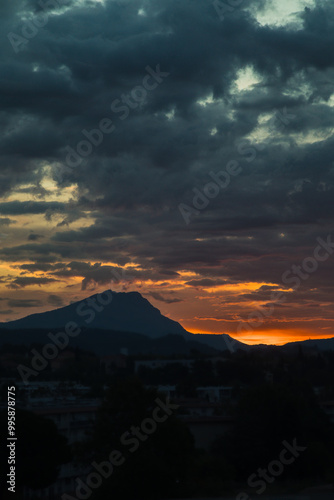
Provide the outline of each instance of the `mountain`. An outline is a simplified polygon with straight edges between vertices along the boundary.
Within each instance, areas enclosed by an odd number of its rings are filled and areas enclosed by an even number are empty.
[[[1,334],[1,344],[8,343],[22,344],[39,343],[45,343],[48,339],[47,335],[48,331],[64,331],[66,324],[75,322],[83,331],[77,338],[71,339],[71,345],[103,353],[105,349],[114,351],[116,346],[130,347],[130,351],[161,352],[166,353],[171,350],[175,351],[186,352],[192,349],[211,353],[228,350],[233,352],[237,349],[249,349],[249,346],[236,341],[227,335],[193,334],[187,331],[177,322],[166,317],[138,292],[119,293],[108,290],[100,294],[96,294],[83,300],[58,309],[31,315],[18,320],[0,324]],[[147,341],[154,340],[155,344]]]
[[[234,339],[227,334],[192,334],[195,341],[204,344],[208,345],[213,348],[217,350],[228,350],[233,353],[239,349],[246,350],[252,349],[250,348],[252,347],[248,345]]]
[[[121,344],[126,347],[127,342],[134,346],[145,346],[145,352],[159,350],[163,347],[164,352],[179,347],[183,352],[192,349],[218,351],[227,351],[234,352],[239,349],[246,350],[257,348],[265,349],[269,346],[250,346],[242,343],[225,334],[194,334],[187,331],[177,322],[166,317],[138,292],[119,293],[108,290],[100,294],[95,294],[83,300],[55,310],[30,315],[21,319],[5,323],[0,323],[0,344],[9,343],[19,343],[46,342],[48,331],[64,331],[64,327],[69,323],[75,322],[83,331],[76,340],[72,339],[71,344],[94,350],[94,343],[99,352],[103,352],[103,346],[108,346]],[[290,343],[280,347],[286,350],[295,350],[300,346],[308,350],[334,350],[334,338],[329,339],[317,339]],[[155,344],[147,342],[147,338],[156,341],[162,338],[162,341]]]
[[[292,350],[301,347],[304,349],[302,350],[325,351],[334,350],[334,338],[330,338],[328,339],[311,339],[303,341],[290,342],[282,346],[285,350]]]
[[[159,310],[151,305],[149,301],[143,298],[139,292],[119,293],[108,290],[100,294],[96,294],[83,300],[55,310],[30,315],[21,319],[0,324],[0,328],[19,330],[36,329],[60,329],[70,322],[75,322],[78,326],[97,329],[141,333],[153,338],[161,337],[168,334],[189,335],[187,331],[178,323],[162,315]]]
[[[169,356],[176,354],[181,355],[190,355],[195,351],[208,355],[219,355],[220,352],[207,344],[196,342],[196,339],[187,341],[182,335],[167,335],[162,337],[154,338],[138,333],[115,331],[111,330],[89,329],[83,328],[78,336],[70,339],[68,345],[72,349],[80,348],[80,350],[93,352],[99,356],[108,355],[119,354],[122,350],[126,349],[129,355],[146,355]],[[49,335],[51,329],[15,330],[11,330],[1,329],[0,336],[0,348],[6,346],[16,346],[35,347],[38,351],[42,351],[41,347],[51,343]],[[57,333],[60,330],[55,329],[53,333]]]

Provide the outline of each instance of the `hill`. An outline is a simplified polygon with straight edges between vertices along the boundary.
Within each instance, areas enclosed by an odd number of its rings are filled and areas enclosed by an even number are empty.
[[[100,354],[115,352],[116,346],[129,348],[129,352],[149,352],[163,354],[174,352],[185,353],[192,350],[209,353],[228,350],[234,351],[239,348],[248,349],[248,346],[234,340],[226,334],[218,335],[211,335],[193,334],[187,331],[177,322],[170,319],[165,316],[138,292],[119,293],[108,290],[100,294],[95,294],[81,301],[50,311],[35,314],[13,321],[0,324],[1,333],[0,346],[9,343],[29,345],[33,343],[48,343],[47,332],[63,331],[67,324],[74,323],[83,330],[77,338],[71,340],[71,345],[91,350]],[[149,339],[156,341],[149,343]]]
[[[69,322],[74,322],[79,326],[99,329],[139,333],[155,338],[171,334],[187,335],[186,330],[178,323],[162,315],[158,309],[151,305],[149,301],[141,296],[139,292],[119,293],[108,290],[100,294],[96,294],[81,301],[50,311],[35,314],[13,321],[0,324],[0,328],[19,330],[36,329],[49,329],[62,328]]]

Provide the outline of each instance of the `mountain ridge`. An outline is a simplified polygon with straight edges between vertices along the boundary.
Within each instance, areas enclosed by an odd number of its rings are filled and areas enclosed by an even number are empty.
[[[114,292],[109,289],[101,293],[90,296],[84,299],[56,309],[39,313],[35,313],[19,319],[4,323],[0,323],[0,328],[13,329],[30,329],[35,328],[44,329],[63,328],[67,322],[74,321],[78,326],[110,330],[127,331],[145,334],[151,337],[158,337],[167,334],[185,334],[189,333],[178,323],[166,317],[138,292]]]
[[[94,332],[99,336],[100,342],[103,336],[106,347],[108,343],[108,334],[116,336],[123,332],[125,341],[130,334],[144,335],[154,341],[168,337],[178,336],[190,344],[194,342],[194,348],[201,345],[217,351],[236,350],[237,348],[250,349],[247,345],[235,340],[227,334],[195,334],[187,331],[177,322],[161,314],[160,310],[154,306],[138,292],[116,292],[107,290],[101,293],[96,294],[68,305],[40,313],[35,313],[19,319],[4,323],[0,323],[0,332],[3,331],[2,340],[14,340],[13,335],[16,331],[16,340],[22,339],[26,342],[30,339],[34,342],[42,342],[44,333],[48,330],[52,331],[64,329],[67,323],[75,323],[77,327]],[[72,344],[81,344],[79,339]],[[14,333],[8,337],[8,332]],[[86,334],[85,335],[85,343],[87,343]],[[26,336],[21,332],[27,332]],[[81,342],[83,338],[81,334]]]
[[[224,333],[220,334],[198,334],[190,332],[184,329],[181,324],[165,316],[144,297],[138,291],[126,292],[115,292],[111,290],[104,291],[68,305],[40,313],[35,313],[13,321],[0,323],[0,331],[14,331],[50,330],[63,329],[70,322],[82,328],[113,332],[118,332],[140,334],[155,340],[170,335],[178,335],[189,341],[200,343],[216,350],[233,352],[239,349],[245,350],[270,347],[264,344],[251,346],[237,340]],[[303,341],[290,342],[279,347],[287,349],[293,349],[299,346],[321,350],[334,350],[334,337],[329,339],[311,339]]]

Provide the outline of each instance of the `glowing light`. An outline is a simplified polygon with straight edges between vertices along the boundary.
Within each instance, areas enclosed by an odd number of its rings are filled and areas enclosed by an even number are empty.
[[[165,114],[165,115],[169,121],[173,120],[175,117],[175,109],[172,109],[170,112],[166,113]]]
[[[237,87],[239,92],[252,89],[253,86],[261,82],[261,77],[259,77],[251,66],[246,66],[245,68],[241,69],[237,72],[237,78],[235,81],[235,83]]]
[[[333,338],[333,335],[319,335],[313,334],[308,331],[300,332],[292,330],[293,331],[277,330],[270,330],[266,331],[255,331],[251,333],[244,333],[233,337],[238,341],[245,343],[249,345],[263,344],[272,345],[283,345],[291,342],[304,341],[310,338],[321,339]],[[233,332],[231,336],[233,336]]]
[[[198,104],[203,107],[208,106],[206,105],[213,104],[215,102],[213,98],[213,94],[210,95],[202,99],[197,101],[197,105]]]
[[[299,18],[297,14],[305,9],[305,7],[313,8],[316,4],[315,0],[281,0],[278,2],[268,2],[267,7],[262,10],[259,9],[255,14],[255,18],[261,25],[276,26],[287,26],[290,24],[294,24],[294,29],[298,24],[298,28],[302,26],[302,22]],[[249,9],[252,10],[252,5]]]
[[[215,286],[217,287],[208,288],[204,289],[209,293],[216,293],[219,291],[229,292],[233,292],[237,294],[251,291],[255,291],[259,290],[262,286],[275,286],[275,284],[262,282],[263,283],[254,282],[256,283],[250,282],[248,283],[226,284]]]

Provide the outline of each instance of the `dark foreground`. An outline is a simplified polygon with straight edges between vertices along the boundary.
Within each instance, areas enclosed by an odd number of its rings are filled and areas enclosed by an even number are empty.
[[[256,498],[261,498],[261,500],[334,500],[334,489],[325,489],[313,489],[304,493],[296,494],[292,494],[264,496],[260,496],[256,494],[251,496],[246,497],[242,497],[237,495],[233,497],[223,497],[212,499],[214,498],[199,498],[195,500],[240,500],[252,500]]]

